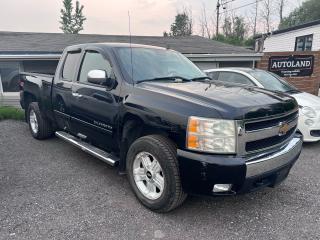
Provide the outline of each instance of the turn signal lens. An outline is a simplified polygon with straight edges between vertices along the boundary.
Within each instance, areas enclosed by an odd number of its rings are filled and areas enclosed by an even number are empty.
[[[196,133],[198,132],[199,122],[197,119],[192,119],[192,117],[189,121],[188,128],[188,132],[191,133]]]
[[[199,143],[198,145],[199,140],[197,136],[191,135],[188,137],[188,143],[187,143],[189,148],[193,148],[195,149],[199,147]]]
[[[188,122],[187,133],[187,139],[186,144],[188,149],[206,152],[215,153],[236,153],[236,132],[235,121],[231,120],[211,119],[195,117],[190,117]]]

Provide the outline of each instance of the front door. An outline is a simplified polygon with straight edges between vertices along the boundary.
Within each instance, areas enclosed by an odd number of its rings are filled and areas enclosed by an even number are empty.
[[[71,122],[73,131],[79,137],[97,146],[110,151],[113,150],[116,145],[116,141],[114,137],[116,133],[116,129],[118,109],[117,95],[119,92],[118,86],[111,90],[107,90],[105,86],[94,84],[88,82],[88,73],[92,70],[102,70],[106,71],[108,76],[113,76],[113,70],[110,61],[100,53],[96,51],[86,51],[83,57],[77,81],[73,82],[72,91],[73,98],[72,105],[72,118]]]

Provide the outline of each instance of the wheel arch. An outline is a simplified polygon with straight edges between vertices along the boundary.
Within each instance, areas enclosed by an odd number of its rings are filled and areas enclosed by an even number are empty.
[[[120,162],[119,167],[121,172],[125,171],[126,167],[126,159],[127,153],[132,143],[137,139],[144,136],[151,135],[161,135],[167,137],[171,136],[169,132],[163,129],[156,127],[148,125],[142,118],[136,115],[131,113],[127,113],[124,117],[122,123],[122,127],[123,126],[120,131]]]

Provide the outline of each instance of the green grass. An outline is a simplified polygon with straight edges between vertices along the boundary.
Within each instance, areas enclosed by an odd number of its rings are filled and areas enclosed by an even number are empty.
[[[0,106],[0,121],[3,120],[9,119],[16,120],[24,120],[25,117],[24,112],[22,109],[20,109],[13,107]]]

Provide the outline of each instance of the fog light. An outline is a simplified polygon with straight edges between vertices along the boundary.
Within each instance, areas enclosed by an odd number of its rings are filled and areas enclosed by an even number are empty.
[[[231,190],[232,186],[232,184],[215,184],[213,188],[213,192],[215,193],[219,193],[228,192]]]
[[[306,125],[308,126],[312,126],[314,123],[314,121],[310,119],[307,119],[305,122]]]

